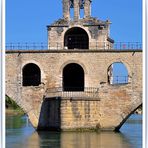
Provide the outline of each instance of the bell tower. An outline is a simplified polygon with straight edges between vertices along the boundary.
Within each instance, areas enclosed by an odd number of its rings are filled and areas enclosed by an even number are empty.
[[[48,49],[55,50],[63,50],[67,49],[72,50],[97,50],[112,49],[114,41],[109,37],[110,35],[110,24],[111,24],[109,20],[103,21],[91,16],[91,0],[62,0],[63,8],[63,17],[47,27],[48,29]]]
[[[67,20],[73,19],[74,21],[78,21],[80,18],[80,9],[83,9],[84,10],[84,14],[83,18],[89,18],[91,15],[91,0],[63,0],[63,18]],[[71,17],[70,13],[71,9],[74,9],[74,18]]]
[[[84,4],[84,18],[90,18],[91,16],[91,0],[83,0],[85,1]]]

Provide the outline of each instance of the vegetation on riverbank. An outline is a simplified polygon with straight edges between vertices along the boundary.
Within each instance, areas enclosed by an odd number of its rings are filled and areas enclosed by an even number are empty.
[[[11,99],[11,98],[7,96],[5,97],[6,111],[6,115],[23,115],[24,113],[24,111],[18,106],[16,102]]]
[[[22,110],[10,109],[6,109],[5,111],[6,115],[24,115],[24,112]]]

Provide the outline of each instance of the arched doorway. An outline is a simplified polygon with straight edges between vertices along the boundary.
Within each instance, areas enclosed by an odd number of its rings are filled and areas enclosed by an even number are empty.
[[[69,49],[89,49],[89,39],[88,35],[85,30],[82,30],[84,29],[77,27],[75,27],[70,29],[65,33],[64,40],[64,47],[67,47]]]
[[[75,63],[71,63],[71,64],[66,65],[63,70],[63,91],[84,91],[84,72],[83,68],[79,65]]]
[[[41,84],[41,73],[40,69],[36,64],[30,63],[24,66],[22,76],[23,74],[23,86],[39,86],[37,85]]]

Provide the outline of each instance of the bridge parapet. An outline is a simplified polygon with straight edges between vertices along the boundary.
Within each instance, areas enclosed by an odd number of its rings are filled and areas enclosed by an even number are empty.
[[[6,50],[48,50],[46,49],[51,50],[80,50],[84,51],[89,49],[68,49],[65,47],[63,47],[63,43],[61,42],[50,42],[47,46],[47,43],[43,42],[39,43],[35,42],[31,43],[26,42],[22,43],[18,42],[19,43],[6,43],[6,47],[5,45]],[[90,42],[90,45],[89,50],[106,50],[104,51],[109,50],[109,51],[112,50],[120,51],[125,50],[142,50],[142,43],[140,42],[117,42],[112,45],[112,46],[106,42]],[[81,44],[77,42],[75,43],[73,44],[76,45]],[[54,49],[53,47],[54,44]]]
[[[54,88],[47,88],[46,92],[45,93],[45,98],[61,97],[63,99],[69,98],[74,99],[91,100],[89,99],[94,100],[100,100],[99,97],[99,88],[91,87],[86,87],[85,86],[84,91],[63,91],[63,88],[61,87],[58,87]],[[78,88],[76,89],[80,89],[82,88]]]

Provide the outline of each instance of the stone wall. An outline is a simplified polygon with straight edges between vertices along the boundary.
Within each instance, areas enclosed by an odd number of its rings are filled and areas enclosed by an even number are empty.
[[[104,86],[105,88],[100,89],[99,93],[99,97],[97,101],[92,99],[88,100],[84,98],[83,100],[79,100],[79,98],[75,98],[64,101],[61,102],[61,128],[65,130],[82,129],[95,129],[97,128],[103,130],[114,130],[119,128],[117,127],[123,125],[123,119],[126,119],[129,114],[135,110],[135,108],[139,107],[139,104],[141,104],[142,94],[141,92],[133,92],[130,87],[131,86],[125,85],[127,86],[114,86],[112,87],[108,86]]]
[[[29,116],[30,120],[34,127],[38,127],[39,120],[41,112],[42,103],[43,103],[47,88],[62,87],[62,80],[63,78],[62,73],[63,69],[67,64],[72,63],[76,63],[80,65],[84,69],[85,77],[85,87],[95,87],[99,88],[99,96],[98,100],[86,100],[84,97],[84,100],[79,100],[79,98],[73,98],[73,100],[67,97],[67,100],[61,99],[60,114],[61,119],[60,124],[62,129],[85,128],[95,128],[97,127],[103,129],[114,129],[122,124],[129,114],[142,104],[142,51],[76,51],[53,51],[47,50],[49,51],[7,51],[6,56],[6,94],[18,103],[25,111]],[[107,70],[110,65],[115,62],[123,62],[126,66],[128,70],[129,78],[129,83],[125,85],[117,85],[113,86],[108,84],[107,75]],[[38,86],[22,86],[22,70],[24,66],[29,63],[37,64],[41,71],[41,84]]]

